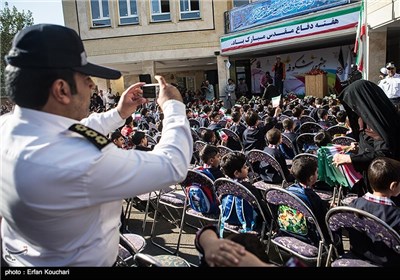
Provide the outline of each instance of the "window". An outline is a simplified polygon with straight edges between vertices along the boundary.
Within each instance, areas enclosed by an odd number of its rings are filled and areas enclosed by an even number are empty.
[[[91,8],[92,24],[93,27],[106,27],[111,26],[111,21],[109,13],[109,5],[108,0],[91,0],[90,3]]]
[[[151,18],[153,22],[165,21],[169,21],[171,20],[170,11],[170,7],[169,0],[151,0]]]
[[[233,6],[234,8],[242,6],[250,3],[252,1],[248,0],[233,0]]]
[[[199,19],[200,17],[200,11],[199,4],[199,0],[180,0],[180,15],[182,20],[187,19]]]
[[[138,24],[139,22],[137,7],[137,0],[118,0],[119,14],[119,24],[122,25],[134,24]]]

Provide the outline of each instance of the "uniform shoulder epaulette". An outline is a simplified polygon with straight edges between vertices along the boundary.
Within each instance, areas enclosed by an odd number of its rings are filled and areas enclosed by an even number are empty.
[[[104,148],[106,146],[111,142],[107,137],[96,131],[82,124],[78,123],[73,125],[68,129],[81,135],[87,139],[93,144],[100,150]]]

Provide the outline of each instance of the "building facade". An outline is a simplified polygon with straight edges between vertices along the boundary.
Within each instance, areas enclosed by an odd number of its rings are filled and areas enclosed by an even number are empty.
[[[280,55],[286,63],[292,82],[287,81],[287,91],[302,90],[296,83],[313,67],[321,68],[331,74],[329,83],[333,85],[335,77],[339,71],[343,71],[342,78],[349,64],[356,62],[353,52],[361,6],[363,6],[366,26],[366,34],[363,41],[364,59],[364,78],[377,81],[379,70],[388,60],[400,65],[400,0],[326,0],[322,1],[276,0],[129,0],[110,1],[98,0],[77,1],[63,0],[63,8],[65,25],[78,31],[83,41],[90,61],[118,69],[123,73],[123,77],[117,81],[96,80],[99,88],[122,92],[129,85],[140,80],[155,82],[151,79],[156,74],[164,75],[168,82],[173,82],[194,91],[199,90],[202,81],[208,79],[214,86],[217,94],[223,90],[228,78],[238,79],[244,78],[253,92],[257,93],[257,71],[262,68],[264,72],[269,69],[276,55]],[[343,55],[343,69],[337,65]],[[305,6],[314,2],[320,4],[312,6]],[[268,8],[274,12],[268,13]]]

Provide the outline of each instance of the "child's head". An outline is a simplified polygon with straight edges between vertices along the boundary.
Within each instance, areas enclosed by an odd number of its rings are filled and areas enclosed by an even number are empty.
[[[221,162],[221,167],[225,175],[232,179],[242,179],[247,178],[248,174],[248,167],[246,164],[246,158],[244,154],[239,152],[230,152],[232,153],[228,153],[222,157]]]
[[[347,114],[345,110],[339,110],[341,111],[337,112],[336,117],[337,121],[340,123],[345,123],[347,116]]]
[[[332,143],[332,138],[329,132],[325,131],[326,130],[322,130],[314,136],[314,141],[316,145],[320,148],[321,147],[326,146],[331,143]]]
[[[123,148],[124,142],[125,144],[124,138],[121,133],[120,131],[115,131],[112,133],[110,138],[113,143],[120,148]]]
[[[368,171],[368,178],[370,185],[374,192],[378,192],[386,194],[389,196],[396,196],[400,194],[400,161],[384,157],[380,157],[373,160],[369,166]]]
[[[282,121],[283,128],[286,130],[284,131],[293,131],[294,127],[294,122],[291,118],[287,118]]]
[[[201,138],[204,142],[214,144],[216,143],[217,139],[216,135],[214,131],[209,129],[204,129],[201,134]]]
[[[213,145],[208,144],[203,147],[199,154],[201,159],[203,162],[204,163],[212,167],[218,167],[220,163],[220,157],[221,159],[220,153],[217,147]]]
[[[147,139],[145,133],[142,131],[136,131],[131,138],[132,143],[136,146],[147,146]]]
[[[269,144],[273,145],[277,145],[281,143],[282,141],[282,136],[280,130],[276,129],[277,128],[273,128],[269,130],[268,131],[266,134],[266,138]]]
[[[302,156],[293,160],[292,166],[291,168],[291,172],[298,182],[299,182],[308,186],[312,186],[316,183],[318,176],[317,172],[318,168],[318,164],[316,159],[315,158],[307,157]]]
[[[250,110],[246,112],[245,119],[246,124],[251,127],[256,125],[259,119],[259,116],[256,111],[252,110]]]

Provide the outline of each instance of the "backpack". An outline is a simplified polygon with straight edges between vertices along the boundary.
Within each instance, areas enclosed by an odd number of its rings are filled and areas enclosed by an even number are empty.
[[[255,226],[255,222],[257,218],[257,214],[254,210],[252,206],[246,201],[243,198],[231,195],[227,195],[222,198],[221,205],[223,210],[220,225],[220,231],[219,229],[220,236],[222,239],[225,225],[225,221],[229,224],[241,226],[240,232],[245,232],[252,231]]]
[[[303,236],[308,236],[308,228],[307,224],[306,219],[303,213],[289,206],[285,205],[280,205],[278,208],[278,222],[280,229],[286,232],[291,233],[297,234]],[[300,187],[295,185],[291,185],[287,190],[298,197],[308,205],[306,206],[310,206],[310,202],[308,198],[304,193],[304,189]]]
[[[198,184],[194,183],[191,185],[186,187],[186,191],[188,196],[190,207],[194,210],[201,213],[206,214],[219,214],[219,202],[216,196],[214,191],[207,186],[202,186]],[[214,181],[214,177],[210,171],[206,168],[200,168],[195,170],[206,175]]]

